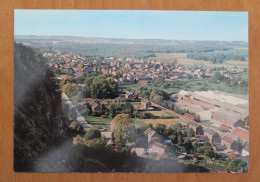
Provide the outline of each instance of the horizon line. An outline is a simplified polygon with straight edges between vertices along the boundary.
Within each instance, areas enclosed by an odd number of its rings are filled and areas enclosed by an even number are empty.
[[[248,41],[240,40],[212,40],[214,39],[209,40],[205,40],[191,39],[171,39],[155,38],[123,38],[107,37],[89,37],[77,35],[31,35],[25,34],[27,35],[23,34],[14,34],[14,36],[39,36],[37,37],[43,36],[56,37],[54,36],[59,37],[75,37],[90,38],[94,38],[98,39],[96,38],[103,39],[116,39],[133,40],[163,40],[180,41],[210,41],[227,42],[243,42],[248,43]]]

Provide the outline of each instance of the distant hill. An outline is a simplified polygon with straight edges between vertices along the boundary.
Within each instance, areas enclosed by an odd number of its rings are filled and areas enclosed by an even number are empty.
[[[33,47],[38,47],[45,51],[58,51],[93,56],[108,56],[129,57],[144,58],[151,57],[155,57],[155,54],[160,53],[194,53],[209,52],[230,50],[238,48],[243,48],[247,52],[248,43],[240,41],[205,41],[183,40],[175,40],[153,39],[130,39],[108,38],[91,38],[87,37],[67,36],[45,36],[15,35],[15,42],[20,42]]]

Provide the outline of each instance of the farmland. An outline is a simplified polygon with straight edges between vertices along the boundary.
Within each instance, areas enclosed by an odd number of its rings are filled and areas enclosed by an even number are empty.
[[[183,125],[184,125],[188,124],[183,121],[179,119],[142,119],[140,120],[146,124],[150,124],[149,123],[153,124],[153,126],[156,126],[158,124],[165,124],[166,126],[167,127],[168,127],[175,124],[179,123]]]

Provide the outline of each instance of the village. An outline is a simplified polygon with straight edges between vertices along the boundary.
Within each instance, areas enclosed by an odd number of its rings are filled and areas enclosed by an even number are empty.
[[[171,64],[149,59],[123,58],[109,57],[86,57],[79,55],[44,52],[44,56],[48,59],[48,64],[53,70],[59,80],[63,81],[76,79],[76,90],[83,90],[89,85],[84,82],[85,78],[101,75],[105,75],[113,79],[118,86],[118,98],[113,98],[101,99],[82,96],[81,100],[73,101],[69,100],[70,96],[64,95],[67,104],[70,103],[70,109],[75,107],[77,114],[76,121],[82,126],[85,131],[95,128],[99,129],[101,133],[107,140],[107,145],[111,145],[116,151],[119,147],[115,144],[113,133],[116,122],[116,118],[125,113],[123,110],[113,111],[117,114],[112,114],[111,103],[125,103],[125,107],[130,107],[131,111],[128,113],[134,122],[136,128],[145,128],[142,134],[145,138],[146,142],[137,145],[135,141],[127,142],[123,144],[133,153],[140,157],[161,157],[178,158],[179,161],[185,164],[190,163],[210,168],[215,172],[225,172],[229,171],[227,161],[240,161],[240,163],[233,163],[236,167],[236,172],[244,172],[249,160],[249,150],[248,95],[227,93],[223,91],[215,90],[214,91],[201,89],[201,90],[190,91],[181,89],[169,95],[165,102],[159,102],[142,97],[143,87],[155,84],[155,80],[170,84],[178,83],[178,81],[201,80],[209,79],[214,77],[218,74],[221,78],[233,80],[236,79],[237,85],[247,85],[247,80],[237,75],[247,72],[244,68],[234,67],[230,68],[218,67],[208,67],[177,64],[176,61]],[[86,116],[80,112],[84,109],[78,107],[87,101],[92,114],[96,117]],[[166,121],[171,124],[160,123],[161,120]],[[100,121],[105,124],[96,124]],[[131,87],[123,87],[128,84]]]
[[[111,57],[107,58],[101,57],[83,57],[79,55],[55,53],[49,53],[47,52],[43,55],[49,59],[49,66],[58,69],[60,68],[62,70],[62,74],[59,75],[60,79],[66,79],[70,76],[77,77],[81,77],[87,72],[96,72],[104,75],[109,74],[116,76],[115,81],[120,85],[130,85],[135,83],[142,86],[146,86],[150,83],[158,78],[162,78],[166,81],[187,80],[193,79],[197,79],[210,78],[218,71],[225,77],[230,78],[234,75],[245,72],[245,68],[235,67],[231,68],[215,67],[204,67],[200,66],[186,65],[176,64],[176,60],[172,61],[175,63],[170,64],[150,59],[121,58]],[[243,84],[241,79],[238,84]],[[69,70],[73,70],[72,72]]]

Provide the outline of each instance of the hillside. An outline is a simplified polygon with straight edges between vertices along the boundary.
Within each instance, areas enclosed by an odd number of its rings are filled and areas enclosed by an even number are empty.
[[[65,118],[63,117],[61,103],[61,94],[57,83],[52,72],[49,71],[43,58],[39,51],[23,45],[15,43],[15,54],[14,71],[15,75],[14,84],[14,171],[30,171],[33,163],[37,157],[46,151],[52,146],[59,143],[64,136],[65,130]]]

